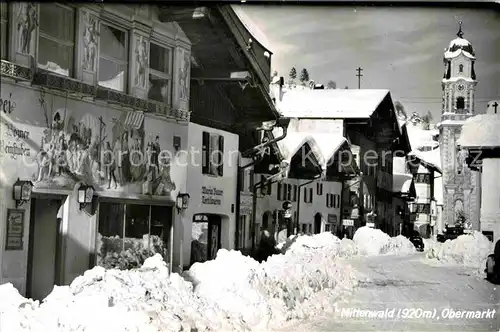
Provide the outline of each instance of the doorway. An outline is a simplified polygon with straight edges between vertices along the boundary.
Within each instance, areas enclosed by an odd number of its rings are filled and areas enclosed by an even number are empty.
[[[53,289],[54,285],[61,285],[63,281],[62,271],[63,267],[63,252],[62,235],[63,213],[63,203],[62,199],[31,198],[29,242],[28,257],[27,286],[26,288],[27,298],[32,298],[36,300],[41,300],[47,296]]]
[[[316,213],[316,215],[314,217],[314,234],[318,234],[322,232],[321,231],[322,217],[320,213]]]
[[[191,254],[190,261],[191,265],[197,262],[204,262],[210,260],[215,259],[217,252],[221,247],[221,216],[213,214],[198,214],[193,217],[192,229]]]

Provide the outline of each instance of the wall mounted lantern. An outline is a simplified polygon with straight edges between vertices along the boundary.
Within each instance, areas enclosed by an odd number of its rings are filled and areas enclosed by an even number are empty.
[[[79,187],[78,192],[78,196],[77,198],[80,205],[80,210],[84,209],[87,205],[92,203],[94,192],[94,188],[91,186],[85,185],[83,184]]]
[[[181,210],[185,210],[188,208],[190,196],[188,193],[179,193],[176,200],[176,206],[179,213]]]
[[[30,181],[22,181],[18,178],[14,185],[13,186],[13,199],[15,200],[16,204],[16,208],[17,208],[30,200],[33,186],[33,183]]]

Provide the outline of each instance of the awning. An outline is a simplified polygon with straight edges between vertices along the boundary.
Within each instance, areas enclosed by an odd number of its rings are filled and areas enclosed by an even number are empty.
[[[140,129],[142,126],[144,119],[144,114],[143,112],[135,111],[128,111],[125,119],[123,123],[124,127],[128,129]]]

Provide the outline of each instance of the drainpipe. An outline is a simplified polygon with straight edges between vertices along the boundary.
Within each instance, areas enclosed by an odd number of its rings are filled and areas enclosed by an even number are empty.
[[[252,236],[252,253],[254,252],[256,244],[256,239],[255,235],[256,231],[255,227],[256,225],[256,217],[257,195],[257,190],[261,187],[265,185],[265,184],[272,183],[279,181],[279,180],[275,179],[283,175],[284,168],[276,174],[272,175],[266,179],[255,184],[252,188],[252,231],[253,229]]]
[[[239,222],[240,216],[241,192],[242,188],[241,177],[239,176],[240,172],[244,172],[248,168],[254,166],[257,161],[258,160],[254,160],[246,165],[238,167],[236,193],[237,197],[236,198],[235,210],[236,220],[236,235],[240,235],[240,226]],[[289,121],[285,121],[279,125],[283,130],[283,134],[280,136],[271,140],[258,145],[255,147],[247,150],[241,155],[248,155],[258,151],[263,148],[282,140],[287,136],[288,122]],[[256,207],[252,207],[252,215],[253,225],[255,224],[255,220],[254,216],[256,211]],[[235,243],[235,247],[237,250],[240,245],[239,241],[238,236],[236,236]],[[252,204],[255,205],[254,201],[255,193],[252,189],[253,199]],[[273,128],[265,128],[269,130]],[[264,129],[263,127],[258,129]],[[253,242],[252,247],[253,249]]]
[[[305,183],[298,185],[297,202],[297,207],[296,234],[299,234],[300,209],[301,201],[301,188],[312,183],[320,178],[321,178],[322,173],[316,176],[316,177],[309,181]]]

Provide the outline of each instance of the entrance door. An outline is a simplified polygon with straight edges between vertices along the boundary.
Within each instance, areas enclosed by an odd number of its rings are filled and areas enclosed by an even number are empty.
[[[321,215],[320,213],[317,213],[314,218],[314,232],[315,234],[319,234],[321,231],[321,224],[322,220]]]
[[[210,260],[215,259],[217,252],[221,247],[221,240],[220,242],[221,234],[221,220],[220,216],[215,215],[211,215],[209,218],[209,232],[208,251],[208,255],[207,259]]]
[[[62,217],[62,201],[54,199],[38,199],[32,198],[31,203],[30,232],[29,241],[28,268],[27,296],[36,300],[41,300],[47,296],[52,290],[54,286],[61,283],[62,251],[61,235]]]

